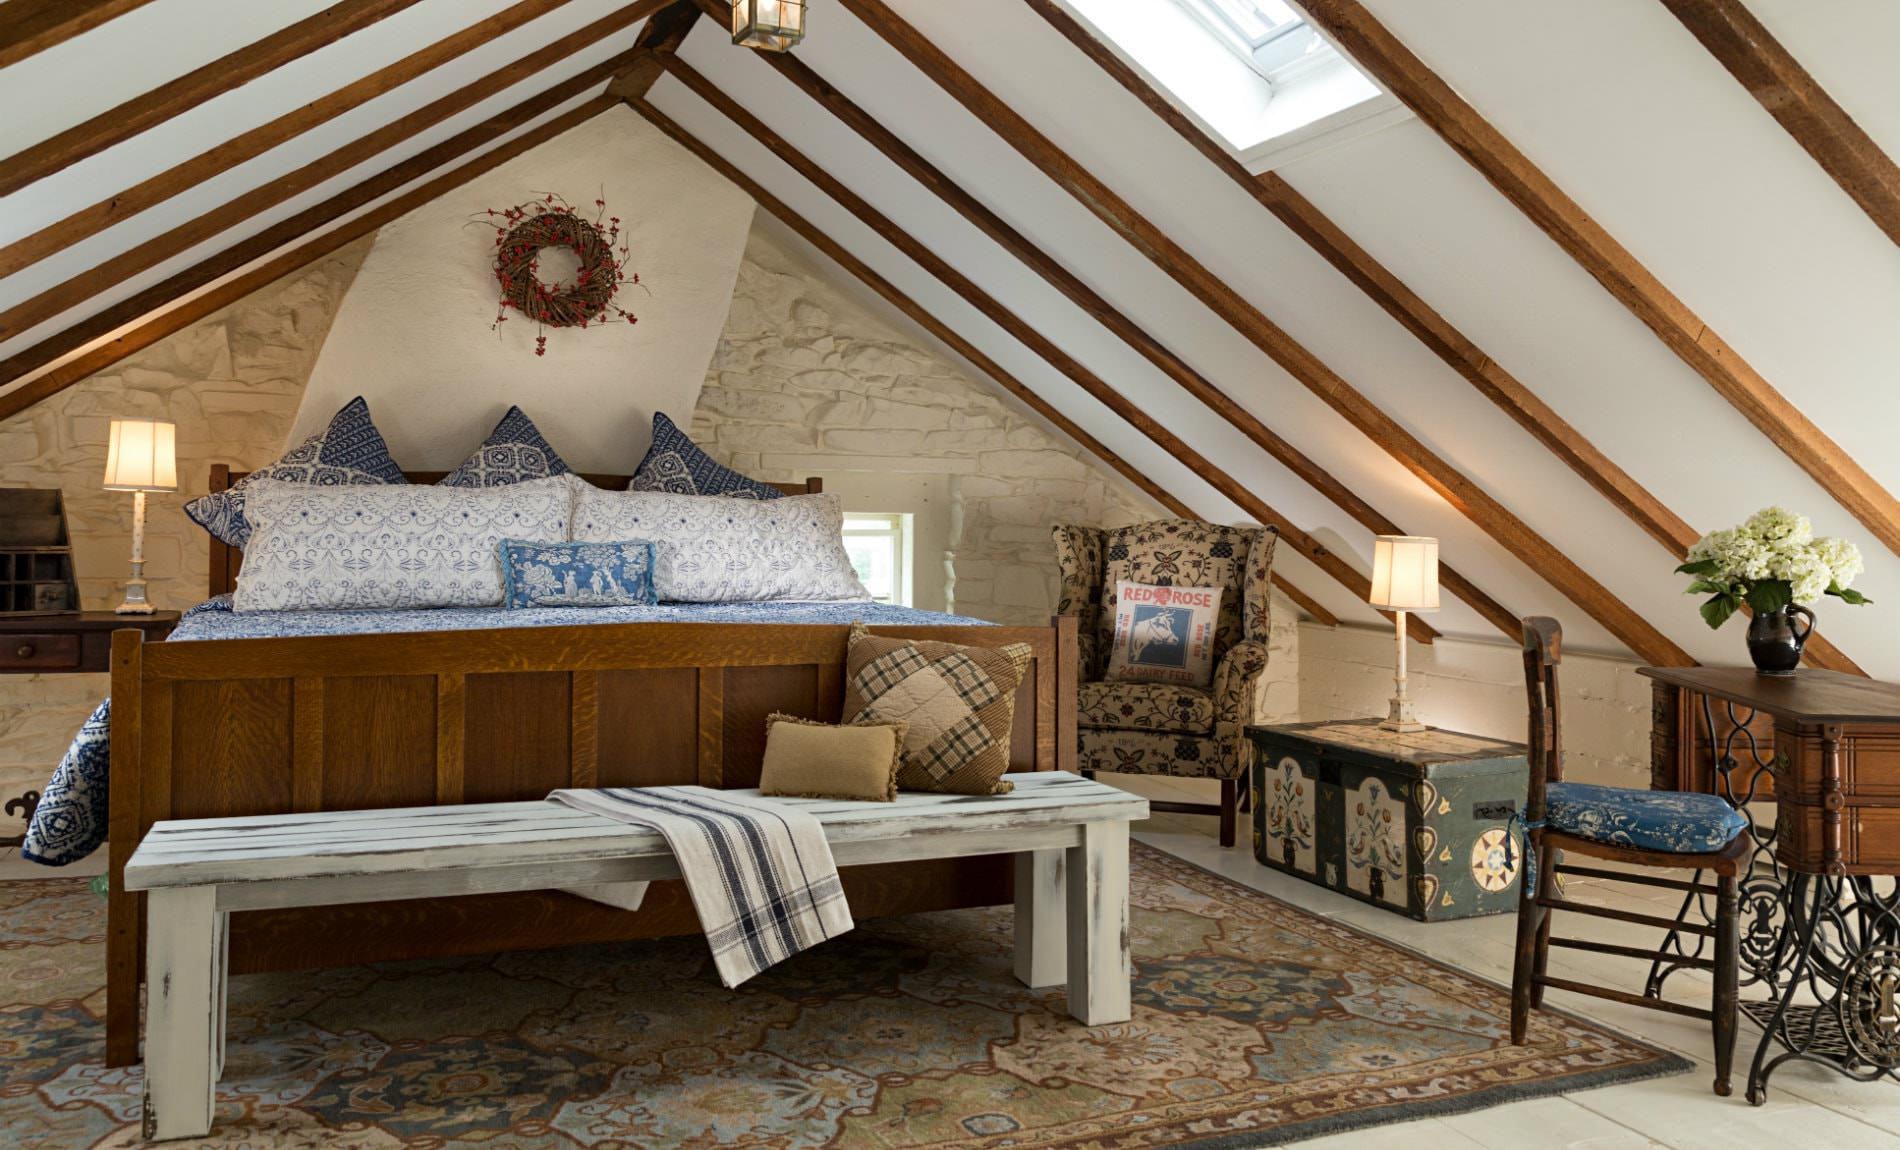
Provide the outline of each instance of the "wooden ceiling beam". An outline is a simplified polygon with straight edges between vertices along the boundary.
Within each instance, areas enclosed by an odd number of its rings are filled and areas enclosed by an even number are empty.
[[[1149,259],[1545,581],[1552,585],[1645,660],[1658,665],[1692,665],[1694,660],[1650,622],[1619,599],[1570,558],[1354,388],[994,94],[880,0],[840,0],[845,7],[1007,143]]]
[[[345,0],[106,111],[0,161],[0,196],[5,196],[268,73],[278,67],[323,48],[415,4],[419,0]]]
[[[212,313],[362,237],[497,166],[620,104],[603,93],[393,200],[345,223],[341,226],[152,317],[132,329],[12,391],[0,395],[0,419],[6,419]],[[201,284],[242,266],[221,255],[204,271],[190,277]],[[488,133],[488,139],[517,126],[524,106],[488,122],[499,130]]]
[[[1252,174],[1218,142],[1055,0],[1023,1],[1106,73],[1370,297],[1419,340],[1600,493],[1680,562],[1701,534],[1602,452],[1581,432],[1475,344],[1276,172]],[[1866,674],[1837,648],[1816,635],[1803,654],[1814,665],[1855,674]]]
[[[8,0],[0,9],[0,68],[4,68],[57,45],[144,5],[151,0]]]
[[[755,202],[1062,432],[1167,509],[1184,518],[1198,518],[1192,509],[1101,443],[1019,379],[736,166],[642,98],[628,102],[639,114],[753,198]],[[1009,328],[1020,340],[1024,333],[1046,344],[1033,330],[964,280],[973,295],[972,306],[991,305],[984,313]],[[1327,625],[1336,625],[1338,617],[1276,573],[1273,582],[1304,608]],[[1171,452],[1199,473],[1203,465],[1243,496],[1247,493],[1180,443],[1181,453]],[[932,254],[893,226],[886,238],[908,253]],[[1153,431],[1124,412],[1117,412],[1152,439],[1169,434],[1158,428]],[[950,279],[943,281],[962,295],[958,273],[942,264]],[[1242,502],[1207,473],[1202,474],[1211,484],[1238,503]],[[1063,361],[1068,358],[1048,344],[1049,351]],[[1083,378],[1093,378],[1077,364]],[[1293,541],[1284,529],[1281,537]],[[1259,515],[1263,523],[1275,521]]]
[[[1893,242],[1900,245],[1900,168],[1739,0],[1660,0],[1663,4],[1846,192]]]
[[[637,23],[648,8],[636,4],[617,10],[315,160],[240,195],[172,229],[108,259],[0,313],[0,340],[12,339],[137,274],[208,241],[248,219],[308,191],[538,73],[565,58]],[[592,83],[604,83],[645,57],[628,53],[584,71]]]
[[[644,54],[636,64],[620,73],[609,86],[608,94],[628,102],[643,98],[660,76],[664,74],[684,40],[696,23],[698,12],[692,0],[672,0],[669,6],[656,13],[642,29],[635,46]]]
[[[570,2],[566,0],[524,0],[339,89],[239,135],[0,248],[0,276],[9,276],[51,255],[266,152]],[[646,0],[636,7],[656,8],[670,0]]]
[[[792,54],[770,53],[760,57],[880,152],[1215,413],[1376,535],[1407,533],[1351,490],[1348,486],[1278,434],[1003,219]],[[1443,585],[1509,636],[1521,634],[1520,619],[1448,564],[1440,568]],[[682,61],[674,63],[673,73],[711,103],[730,104],[730,99]],[[727,0],[697,0],[700,8],[723,26],[730,26],[731,11]]]
[[[606,80],[614,68],[632,61],[633,53],[624,54],[545,90],[519,104],[249,238],[1,362],[0,387],[167,306],[298,239],[414,181],[579,96]],[[0,418],[51,394],[103,367],[89,355],[81,359],[94,364],[89,371],[73,374],[72,364],[65,364],[0,397]],[[403,197],[412,206],[424,201]]]
[[[1900,503],[1846,452],[1765,379],[1679,298],[1428,66],[1400,42],[1356,0],[1302,0],[1309,17],[1379,83],[1399,98],[1716,390],[1869,529],[1889,549],[1900,555]]]

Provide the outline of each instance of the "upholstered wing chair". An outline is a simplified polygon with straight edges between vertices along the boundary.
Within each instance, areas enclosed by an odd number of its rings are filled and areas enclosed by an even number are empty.
[[[1079,766],[1086,776],[1101,771],[1218,779],[1222,785],[1219,805],[1151,802],[1153,809],[1219,815],[1221,845],[1232,846],[1246,760],[1244,728],[1251,721],[1257,685],[1268,664],[1271,562],[1278,535],[1270,529],[1230,527],[1189,520],[1161,520],[1112,529],[1059,524],[1052,530],[1062,577],[1059,614],[1077,616],[1081,658],[1078,709]],[[1113,635],[1117,582],[1124,580],[1154,585],[1211,586],[1223,588],[1216,629],[1213,678],[1209,689],[1166,683],[1105,681]]]

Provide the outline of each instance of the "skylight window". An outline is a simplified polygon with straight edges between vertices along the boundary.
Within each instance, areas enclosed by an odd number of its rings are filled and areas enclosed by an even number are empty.
[[[1308,23],[1302,12],[1286,0],[1065,0],[1073,10],[1121,48],[1132,61],[1169,91],[1183,108],[1223,138],[1256,172],[1317,145],[1320,139],[1350,125],[1375,126],[1406,115],[1395,100],[1378,89]]]

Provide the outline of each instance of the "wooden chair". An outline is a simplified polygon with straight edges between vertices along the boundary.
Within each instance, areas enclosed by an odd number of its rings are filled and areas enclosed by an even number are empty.
[[[1561,657],[1561,628],[1554,618],[1533,617],[1523,620],[1523,652],[1529,708],[1529,788],[1523,815],[1530,868],[1522,882],[1512,992],[1512,1043],[1524,1045],[1531,1009],[1541,1007],[1545,989],[1552,988],[1710,1021],[1715,1044],[1715,1094],[1728,1096],[1738,1016],[1739,934],[1738,885],[1751,854],[1746,817],[1715,795],[1605,787],[1563,782],[1557,667]],[[1554,947],[1713,971],[1715,986],[1709,1010],[1663,1000],[1656,986],[1638,994],[1548,975],[1547,954]],[[1558,896],[1557,875],[1630,883],[1716,898],[1714,925],[1567,901]],[[1558,910],[1713,939],[1713,956],[1682,955],[1580,938],[1551,936],[1551,914]],[[1559,853],[1690,874],[1685,880],[1559,862]],[[1701,881],[1702,871],[1716,875],[1715,887]]]

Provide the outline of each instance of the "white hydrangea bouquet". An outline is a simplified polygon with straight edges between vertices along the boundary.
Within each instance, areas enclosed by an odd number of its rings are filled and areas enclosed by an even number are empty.
[[[1688,559],[1676,571],[1696,577],[1686,593],[1709,595],[1699,609],[1710,628],[1718,628],[1745,603],[1759,615],[1769,615],[1794,605],[1809,606],[1830,594],[1853,606],[1872,602],[1850,586],[1863,569],[1862,555],[1853,543],[1837,538],[1814,538],[1809,518],[1775,506],[1759,511],[1738,527],[1707,534],[1690,549]]]

